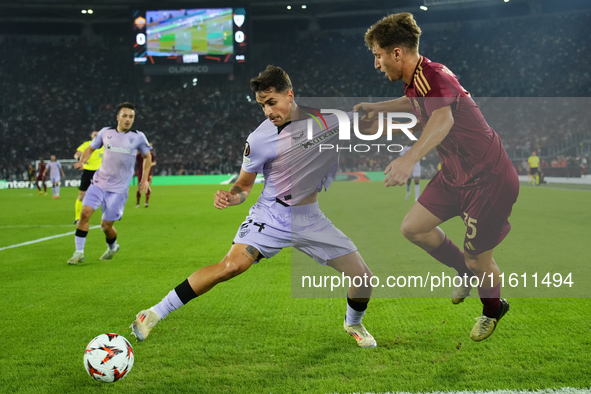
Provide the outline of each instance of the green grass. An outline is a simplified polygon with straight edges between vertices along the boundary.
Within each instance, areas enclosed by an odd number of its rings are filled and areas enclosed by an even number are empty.
[[[531,389],[591,386],[591,326],[588,322],[591,306],[588,298],[542,298],[542,292],[511,299],[511,309],[491,338],[478,344],[467,336],[480,310],[480,300],[471,297],[462,305],[453,305],[445,298],[376,298],[371,301],[364,323],[379,343],[376,349],[360,349],[341,327],[346,305],[343,298],[292,298],[291,252],[287,249],[190,303],[161,322],[144,343],[133,343],[136,358],[134,368],[125,379],[109,386],[92,381],[81,364],[85,346],[96,335],[112,331],[130,338],[128,327],[137,312],[156,303],[197,268],[220,261],[229,248],[236,231],[261,188],[258,184],[247,204],[220,212],[213,208],[212,198],[217,186],[155,186],[150,208],[137,208],[132,194],[122,221],[116,224],[121,250],[111,262],[97,261],[106,248],[101,230],[90,230],[86,247],[86,261],[77,267],[65,264],[74,249],[73,235],[0,252],[0,336],[3,340],[0,356],[0,393],[329,393],[456,390]],[[505,272],[584,272],[589,248],[588,229],[591,217],[589,192],[523,186],[511,219],[513,230],[494,255]],[[403,188],[385,189],[379,182],[363,183],[338,182],[320,199],[325,214],[354,241],[374,273],[410,272],[408,266],[441,271],[440,265],[400,236],[399,225],[412,202],[405,202]],[[72,225],[76,189],[62,189],[62,199],[56,200],[24,190],[0,190],[0,248],[75,230]],[[456,218],[442,227],[456,243],[461,241],[466,227]],[[585,295],[587,277],[575,277],[579,296]],[[98,213],[90,224],[99,224]],[[330,276],[330,268],[319,271]]]

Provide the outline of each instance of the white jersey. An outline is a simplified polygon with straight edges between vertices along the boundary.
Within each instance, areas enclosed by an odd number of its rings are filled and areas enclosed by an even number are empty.
[[[138,150],[144,155],[148,153],[152,148],[149,144],[147,138],[141,131],[133,130],[124,133],[118,131],[114,128],[104,127],[90,145],[94,149],[98,149],[105,145],[103,158],[101,166],[95,173],[93,177],[93,184],[105,191],[115,193],[127,193],[134,170]]]
[[[50,179],[60,178],[60,170],[62,167],[59,161],[49,161],[47,164],[47,168],[49,168],[50,175]]]
[[[338,145],[339,122],[335,115],[322,116],[324,122],[311,122],[313,133],[313,139],[308,139],[308,119],[297,120],[280,127],[274,126],[272,122],[267,119],[253,132],[248,137],[245,147],[242,167],[244,171],[251,173],[262,173],[265,180],[265,186],[257,202],[270,208],[279,203],[282,207],[296,205],[315,191],[327,190],[330,185],[334,180],[338,169],[338,153],[336,149],[325,149],[320,153],[320,144],[327,144]],[[348,112],[349,119],[353,119],[353,112]],[[306,108],[300,106],[300,111],[306,112]]]
[[[420,177],[421,175],[421,167],[420,160],[415,163],[411,176],[412,177]],[[405,145],[402,150],[399,154],[401,157],[405,155],[411,148],[411,146],[407,145]]]

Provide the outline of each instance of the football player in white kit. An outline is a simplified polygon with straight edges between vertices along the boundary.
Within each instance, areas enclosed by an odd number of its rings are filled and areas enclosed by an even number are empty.
[[[295,102],[290,77],[280,67],[268,66],[266,70],[250,81],[250,85],[267,119],[249,136],[245,146],[242,169],[236,182],[229,191],[219,190],[214,197],[214,206],[220,210],[243,203],[249,196],[258,173],[262,172],[265,179],[265,186],[258,200],[251,208],[248,217],[239,227],[232,246],[221,262],[201,268],[165,296],[161,302],[146,310],[139,312],[131,326],[132,334],[142,342],[159,321],[194,298],[207,292],[219,283],[226,281],[244,272],[253,264],[264,258],[271,258],[283,248],[292,246],[306,254],[322,265],[327,265],[350,277],[367,277],[367,281],[360,287],[351,286],[348,290],[347,307],[344,328],[363,347],[375,347],[377,343],[361,322],[371,294],[371,273],[352,241],[326,218],[318,206],[318,192],[329,187],[335,176],[338,168],[338,153],[334,150],[319,151],[318,143],[337,142],[339,123],[335,115],[325,116],[324,128],[311,122],[313,129],[313,139],[300,138],[306,134],[310,109],[298,106]]]
[[[417,201],[420,195],[420,183],[419,185],[421,174],[421,166],[420,160],[415,163],[411,176],[408,178],[406,186],[407,194],[406,192],[405,200],[408,200],[411,194],[410,188],[411,180],[414,180],[415,186],[415,201]],[[412,144],[408,145],[405,145],[402,150],[398,155],[403,156],[412,148]]]

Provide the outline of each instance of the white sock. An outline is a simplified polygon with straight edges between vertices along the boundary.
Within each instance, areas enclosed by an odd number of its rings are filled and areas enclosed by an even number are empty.
[[[350,307],[352,306],[347,305],[347,311],[345,320],[349,325],[353,325],[360,324],[365,313],[365,309],[364,311],[357,311]]]
[[[415,199],[419,199],[418,198],[420,195],[420,184],[415,184]]]
[[[178,296],[174,289],[168,293],[168,295],[163,298],[161,302],[155,305],[152,309],[161,316],[163,320],[169,313],[174,311],[178,309],[184,305]]]

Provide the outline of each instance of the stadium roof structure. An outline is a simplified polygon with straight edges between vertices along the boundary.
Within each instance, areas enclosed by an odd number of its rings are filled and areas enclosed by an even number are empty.
[[[387,0],[233,0],[224,1],[200,0],[87,0],[83,1],[63,0],[5,0],[0,5],[0,34],[26,34],[27,29],[40,30],[49,26],[64,25],[77,25],[72,30],[79,32],[81,25],[106,25],[110,26],[119,25],[122,33],[129,24],[131,17],[131,9],[165,9],[237,7],[246,7],[251,17],[252,23],[259,26],[268,24],[271,29],[281,28],[285,29],[286,23],[296,29],[305,29],[312,20],[323,29],[340,29],[348,27],[360,27],[375,22],[380,15],[405,11],[414,13],[421,23],[472,20],[495,17],[516,16],[578,10],[591,8],[591,2],[584,0]],[[107,33],[112,29],[99,29],[98,33]],[[81,12],[92,8],[92,14]],[[427,4],[428,11],[423,10]],[[65,27],[60,30],[68,31]],[[42,26],[35,29],[35,25]]]

